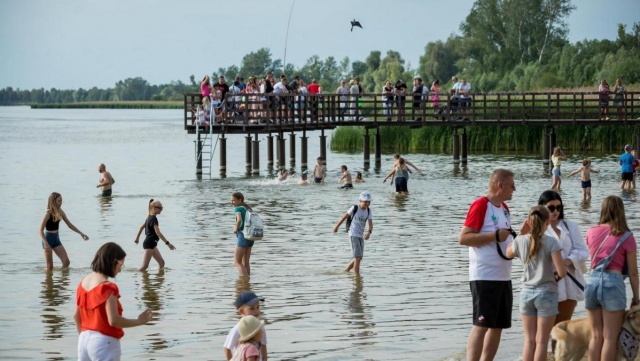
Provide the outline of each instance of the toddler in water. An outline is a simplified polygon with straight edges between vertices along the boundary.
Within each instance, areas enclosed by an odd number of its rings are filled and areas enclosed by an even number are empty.
[[[248,291],[244,291],[239,294],[236,299],[235,304],[237,311],[243,316],[240,322],[232,328],[227,337],[224,344],[224,352],[226,360],[243,360],[248,360],[261,361],[267,359],[267,340],[266,331],[264,328],[264,321],[258,321],[257,318],[260,314],[260,306],[259,302],[262,301],[254,292]],[[247,332],[247,327],[253,325],[253,327],[248,327],[255,332],[256,320],[260,325],[260,333]],[[244,321],[248,316],[257,319],[249,322]],[[256,358],[235,358],[238,356],[248,356]],[[250,355],[254,352],[257,357]]]
[[[550,213],[546,206],[534,206],[529,212],[529,216],[519,235],[509,244],[506,254],[509,258],[518,257],[523,264],[522,288],[520,298],[520,311],[524,333],[524,344],[522,360],[546,360],[548,340],[558,312],[558,292],[557,281],[565,276],[567,271],[562,258],[562,248],[556,239],[544,234],[549,225]]]
[[[591,172],[595,173],[599,173],[601,171],[596,169],[591,168],[591,161],[586,158],[583,161],[583,166],[568,175],[567,177],[570,177],[578,173],[581,173],[581,184],[583,195],[583,200],[586,201],[591,199],[591,181],[590,176]]]
[[[356,171],[356,175],[355,182],[357,183],[361,183],[365,182],[365,181],[362,176],[362,173],[358,171],[357,173]]]

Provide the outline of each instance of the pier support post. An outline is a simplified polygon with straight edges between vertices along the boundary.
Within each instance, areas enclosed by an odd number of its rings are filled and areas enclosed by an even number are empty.
[[[267,165],[269,169],[272,169],[274,164],[273,142],[273,135],[269,134],[267,137]]]
[[[256,132],[255,137],[255,138],[252,143],[253,148],[252,161],[252,174],[258,175],[260,171],[259,152],[259,144],[258,135]]]
[[[252,137],[248,134],[245,138],[245,165],[247,174],[251,174],[252,161],[251,157],[252,147]]]
[[[285,139],[283,134],[281,133],[279,136],[279,153],[280,153],[278,161],[279,165],[278,164],[278,169],[281,170],[285,169]]]
[[[201,176],[202,172],[202,143],[199,131],[197,135],[196,148],[196,174]]]
[[[307,159],[308,161],[307,146],[307,141],[308,137],[306,137],[306,131],[303,130],[303,133],[301,139],[301,167],[302,171],[303,171],[307,170],[308,166]]]
[[[543,139],[543,164],[549,165],[550,156],[549,151],[550,151],[549,140],[550,142],[549,135],[549,131],[548,127],[544,126]]]
[[[364,169],[368,170],[370,166],[370,143],[369,139],[368,128],[365,128],[365,133],[363,137],[363,141]]]
[[[381,139],[379,129],[380,128],[376,128],[375,139],[375,170],[380,170],[381,166]]]
[[[296,143],[295,134],[294,132],[291,132],[290,137],[290,152],[289,159],[290,165],[291,167],[295,167],[296,148],[295,147]]]
[[[640,152],[640,127],[638,126],[636,126],[636,144],[634,149],[636,150],[636,153]]]
[[[276,135],[275,150],[276,148],[276,156],[275,167],[278,172],[280,169],[280,160],[282,156],[281,154],[280,141],[282,138],[282,133],[278,134],[280,135]]]
[[[321,130],[320,141],[320,155],[325,162],[326,160],[326,137],[324,133],[324,129]]]
[[[462,128],[463,131],[461,135],[461,162],[464,164],[468,163],[467,162],[468,144],[466,128]]]
[[[459,136],[457,132],[457,128],[453,128],[453,136],[452,134],[453,140],[453,163],[455,164],[459,164],[460,162],[460,153],[459,140]]]
[[[553,153],[553,151],[556,146],[556,139],[555,128],[553,127],[550,128],[549,141],[549,151],[551,156]]]
[[[219,139],[220,145],[220,174],[222,178],[226,178],[226,163],[227,165],[226,158],[226,151],[227,151],[226,147],[226,143],[227,137],[226,139],[223,133]]]

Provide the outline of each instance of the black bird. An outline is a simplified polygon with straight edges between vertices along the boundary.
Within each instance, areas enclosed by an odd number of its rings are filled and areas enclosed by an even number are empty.
[[[362,30],[363,28],[359,22],[354,19],[355,20],[351,21],[351,31],[353,31],[353,27],[360,27]]]

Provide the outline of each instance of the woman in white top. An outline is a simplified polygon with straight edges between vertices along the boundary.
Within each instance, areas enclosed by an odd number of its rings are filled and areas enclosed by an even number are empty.
[[[588,248],[576,222],[564,218],[563,205],[561,196],[556,192],[552,190],[547,190],[541,194],[538,201],[538,205],[546,206],[550,213],[549,224],[545,234],[557,240],[562,248],[561,254],[569,276],[558,281],[558,313],[555,320],[555,324],[572,318],[573,313],[578,301],[584,300],[584,291],[580,288],[585,286],[585,281],[583,273],[584,265],[589,256]],[[552,352],[555,347],[555,342],[552,342]]]

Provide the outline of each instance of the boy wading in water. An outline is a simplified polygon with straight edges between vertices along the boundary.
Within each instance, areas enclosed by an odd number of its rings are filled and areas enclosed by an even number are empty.
[[[359,195],[359,205],[349,208],[346,213],[342,216],[332,230],[336,233],[343,222],[351,217],[352,221],[349,227],[348,232],[350,238],[353,258],[345,269],[346,273],[353,269],[355,274],[360,274],[360,264],[363,256],[364,248],[364,240],[369,240],[373,228],[372,215],[369,206],[371,202],[372,198],[369,192],[365,191]],[[368,231],[364,230],[365,223],[368,223]]]
[[[567,178],[579,173],[581,174],[581,184],[583,195],[583,200],[587,201],[591,199],[591,185],[592,187],[590,175],[593,171],[593,173],[598,173],[601,171],[591,167],[591,161],[585,158],[583,161],[583,166],[568,175]]]

